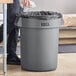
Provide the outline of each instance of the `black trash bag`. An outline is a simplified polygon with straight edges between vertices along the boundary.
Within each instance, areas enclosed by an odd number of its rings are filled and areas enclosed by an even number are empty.
[[[3,40],[3,23],[0,27],[0,44]]]
[[[62,14],[61,14],[57,12],[45,11],[32,11],[30,12],[23,12],[21,15],[21,17],[28,18],[33,18],[40,19],[44,20],[45,18],[45,20],[50,19],[54,18],[52,19],[56,18],[54,19],[58,18],[62,18]]]

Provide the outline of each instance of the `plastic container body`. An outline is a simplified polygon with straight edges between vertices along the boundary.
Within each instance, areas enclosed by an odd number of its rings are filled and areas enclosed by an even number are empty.
[[[35,71],[48,71],[52,70],[51,71],[56,69],[57,67],[58,47],[58,42],[59,32],[59,28],[61,24],[62,18],[56,19],[47,19],[47,20],[32,18],[23,18],[22,16],[22,21],[21,36],[21,65],[22,69],[26,70]]]

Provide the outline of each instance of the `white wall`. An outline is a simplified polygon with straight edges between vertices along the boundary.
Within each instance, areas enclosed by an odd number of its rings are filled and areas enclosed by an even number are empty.
[[[57,11],[64,13],[76,13],[76,0],[32,0],[36,2],[37,6],[36,10],[41,9],[39,10],[44,10]],[[0,13],[2,10],[2,6],[0,4]]]
[[[0,12],[2,12],[2,4],[0,4]]]
[[[36,2],[38,10],[39,9],[45,10],[43,9],[53,11],[58,11],[64,13],[76,13],[76,0],[32,0]]]

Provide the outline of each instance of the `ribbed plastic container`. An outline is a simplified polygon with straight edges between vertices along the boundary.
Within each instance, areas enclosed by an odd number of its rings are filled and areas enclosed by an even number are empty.
[[[33,12],[23,13],[21,17],[22,17],[22,21],[21,34],[21,65],[22,69],[26,70],[35,71],[51,71],[56,69],[57,67],[58,48],[59,28],[61,24],[62,26],[63,22],[62,15],[60,13],[47,11],[36,11],[38,12]]]

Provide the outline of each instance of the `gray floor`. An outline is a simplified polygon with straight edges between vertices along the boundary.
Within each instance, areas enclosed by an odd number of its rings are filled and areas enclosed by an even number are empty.
[[[76,53],[76,44],[74,45],[59,45],[59,53]],[[3,46],[0,46],[0,54],[4,53],[3,52]],[[17,54],[20,54],[20,47],[18,45],[17,50]]]

